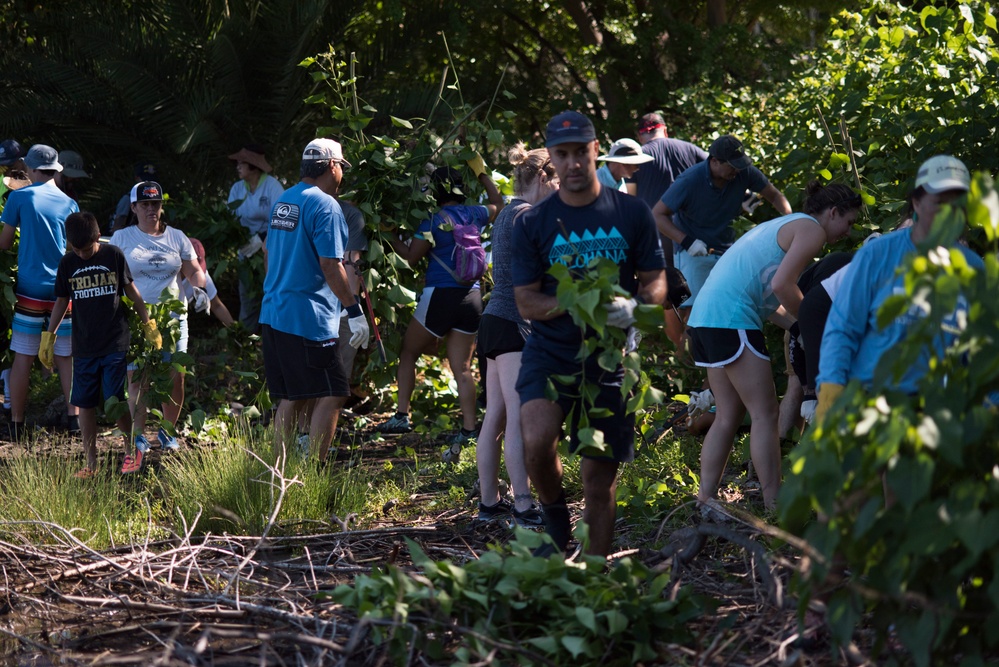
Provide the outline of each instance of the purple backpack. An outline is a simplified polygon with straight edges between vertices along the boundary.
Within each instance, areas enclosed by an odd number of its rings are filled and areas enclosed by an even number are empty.
[[[486,255],[481,243],[479,228],[474,224],[462,224],[442,209],[439,213],[453,225],[452,232],[454,240],[454,246],[452,257],[455,267],[453,271],[435,252],[430,252],[434,259],[443,266],[456,282],[465,285],[472,285],[482,277],[487,267]]]

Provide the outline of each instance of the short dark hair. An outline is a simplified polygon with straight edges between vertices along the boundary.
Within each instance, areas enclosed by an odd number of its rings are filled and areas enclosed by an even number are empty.
[[[88,247],[100,239],[100,230],[98,222],[95,216],[91,212],[84,211],[74,213],[68,216],[65,221],[66,234],[68,243],[74,248],[81,249]]]
[[[321,177],[328,170],[332,167],[332,160],[302,160],[300,170],[300,178],[306,178],[315,179]]]

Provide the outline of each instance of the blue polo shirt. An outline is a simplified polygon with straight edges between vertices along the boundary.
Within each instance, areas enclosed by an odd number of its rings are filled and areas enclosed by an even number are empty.
[[[268,268],[264,284],[260,321],[274,329],[313,341],[326,341],[338,337],[341,305],[329,286],[321,267],[320,258],[342,259],[348,239],[348,229],[340,206],[335,199],[315,186],[300,182],[280,195],[272,210],[267,238]]]
[[[725,248],[735,241],[731,223],[739,215],[745,191],[762,192],[769,184],[769,179],[754,165],[738,172],[735,179],[726,183],[722,189],[715,186],[710,173],[710,160],[705,160],[685,170],[662,196],[661,200],[673,213],[674,224],[683,232],[703,241],[710,248]]]

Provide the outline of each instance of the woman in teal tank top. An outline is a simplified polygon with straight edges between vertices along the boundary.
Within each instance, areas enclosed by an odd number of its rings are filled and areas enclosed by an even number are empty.
[[[697,365],[707,368],[708,382],[716,400],[716,417],[704,439],[701,458],[702,469],[698,500],[703,506],[713,503],[737,430],[747,410],[751,418],[750,445],[752,460],[760,480],[765,507],[774,508],[780,485],[780,453],[777,426],[778,405],[770,364],[762,332],[763,319],[769,319],[786,329],[796,320],[803,296],[796,283],[803,270],[820,252],[824,245],[847,235],[857,215],[862,199],[847,186],[839,184],[824,186],[812,181],[808,187],[802,213],[795,213],[761,224],[739,239],[717,263],[694,302],[689,323],[693,357]]]

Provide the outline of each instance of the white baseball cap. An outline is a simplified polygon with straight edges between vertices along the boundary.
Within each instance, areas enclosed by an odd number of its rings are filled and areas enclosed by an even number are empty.
[[[334,160],[338,162],[345,168],[351,168],[350,163],[344,159],[341,145],[334,140],[322,138],[319,138],[312,141],[308,144],[303,152],[302,161],[311,161]]]
[[[935,194],[950,190],[960,190],[966,192],[970,189],[970,173],[962,161],[950,155],[938,155],[924,162],[918,170],[915,184],[915,188],[922,188],[931,194]]]

